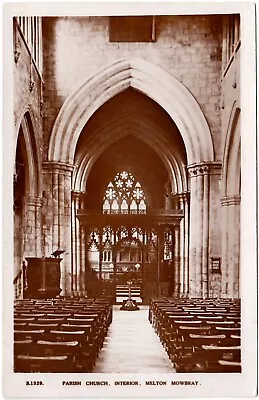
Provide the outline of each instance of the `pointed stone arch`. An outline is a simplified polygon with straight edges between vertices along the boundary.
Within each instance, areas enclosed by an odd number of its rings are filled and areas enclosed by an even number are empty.
[[[16,150],[14,153],[14,163],[13,167],[14,177],[13,202],[14,214],[14,265],[16,274],[20,271],[22,261],[26,257],[36,257],[41,255],[42,248],[41,221],[41,215],[42,201],[41,199],[42,185],[40,153],[39,145],[35,137],[35,126],[29,108],[26,111],[19,123],[16,138]]]
[[[228,127],[224,150],[222,176],[222,196],[221,200],[222,206],[222,286],[222,297],[240,297],[239,279],[240,277],[240,211],[241,193],[240,189],[241,173],[241,146],[240,119],[241,110],[235,101],[230,114]]]
[[[111,98],[130,87],[134,88],[149,97],[161,106],[173,120],[181,133],[186,148],[188,164],[214,161],[214,149],[210,130],[204,115],[196,100],[185,86],[170,74],[159,67],[141,59],[132,59],[119,61],[105,68],[89,79],[67,98],[60,111],[54,124],[50,139],[48,155],[48,160],[73,164],[77,141],[84,126],[95,111]]]
[[[103,129],[95,131],[94,142],[87,142],[88,153],[82,153],[75,161],[76,167],[74,171],[73,182],[73,189],[77,191],[84,191],[87,185],[87,180],[92,167],[100,155],[112,144],[118,140],[128,135],[129,131],[132,135],[146,143],[159,155],[169,174],[171,186],[174,190],[174,192],[182,192],[187,190],[187,179],[183,164],[178,154],[174,154],[173,149],[168,142],[164,142],[162,134],[157,126],[153,126],[150,122],[147,124],[142,121],[142,126],[145,127],[148,134],[139,138],[138,135],[137,126],[138,120],[133,118],[126,122],[122,120],[113,122],[108,124],[104,131]]]
[[[234,102],[232,109],[229,121],[228,130],[224,148],[223,161],[222,176],[223,196],[235,195],[240,194],[240,173],[241,165],[240,148],[241,144],[240,129],[239,125],[240,123],[240,108]]]
[[[24,150],[26,154],[27,164],[27,191],[26,196],[41,197],[41,185],[42,187],[40,168],[40,155],[39,147],[36,140],[35,135],[35,128],[33,118],[30,111],[27,109],[20,122],[16,137],[16,147],[17,149],[19,135],[22,135],[24,143]],[[15,166],[16,158],[14,158],[14,175],[15,173]],[[17,153],[15,151],[14,155]]]

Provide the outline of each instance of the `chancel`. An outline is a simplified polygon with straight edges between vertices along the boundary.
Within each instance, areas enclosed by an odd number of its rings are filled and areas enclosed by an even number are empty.
[[[16,15],[13,20],[14,130],[15,134],[14,163],[14,371],[19,372],[152,372],[152,354],[156,355],[157,372],[240,372],[240,205],[241,197],[240,118],[240,14],[219,15],[193,15],[44,17]]]

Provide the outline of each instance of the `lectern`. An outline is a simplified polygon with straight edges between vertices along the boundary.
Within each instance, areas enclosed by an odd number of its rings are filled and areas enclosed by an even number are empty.
[[[62,260],[61,258],[57,258],[47,257],[40,258],[26,257],[28,264],[26,272],[27,282],[26,297],[35,298],[53,298],[60,294],[61,290],[60,285],[60,263]]]

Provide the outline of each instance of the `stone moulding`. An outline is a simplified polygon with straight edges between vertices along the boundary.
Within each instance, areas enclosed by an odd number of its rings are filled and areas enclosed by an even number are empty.
[[[89,119],[98,108],[111,98],[130,87],[134,88],[157,102],[171,117],[177,126],[183,138],[186,147],[188,164],[214,160],[214,149],[210,129],[201,108],[194,97],[184,85],[163,69],[142,59],[134,58],[132,59],[119,61],[105,68],[89,79],[67,98],[60,111],[54,124],[50,139],[48,157],[49,161],[60,161],[72,164],[78,139],[83,128]]]

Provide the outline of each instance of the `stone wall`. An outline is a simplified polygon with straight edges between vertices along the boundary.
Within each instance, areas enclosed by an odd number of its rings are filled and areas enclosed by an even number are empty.
[[[43,95],[42,94],[42,79],[38,69],[31,57],[30,51],[23,38],[23,36],[18,26],[14,23],[14,61],[13,76],[14,80],[13,84],[14,92],[14,126],[15,124],[14,133],[14,146],[16,146],[16,142],[21,121],[25,113],[29,110],[34,127],[34,133],[36,142],[41,150],[42,144],[42,116],[41,109],[42,105],[41,103]]]
[[[229,64],[226,66],[222,75],[222,88],[221,109],[222,141],[222,145],[221,152],[223,153],[227,133],[230,120],[231,114],[234,104],[238,107],[240,107],[240,46],[234,54],[232,61],[230,60]]]
[[[239,183],[240,175],[240,139],[241,133],[239,112],[241,107],[240,102],[240,47],[237,45],[235,50],[230,59],[223,72],[222,81],[222,99],[221,104],[222,110],[221,114],[222,124],[222,154],[225,152],[221,187],[221,202],[222,206],[221,210],[222,254],[222,269],[221,292],[222,297],[240,297],[240,199],[240,187]]]
[[[157,65],[170,73],[184,84],[197,100],[209,124],[213,137],[216,154],[216,159],[220,159],[220,109],[219,111],[221,64],[221,17],[217,16],[156,16],[156,41],[152,43],[109,43],[109,17],[75,17],[43,18],[43,46],[44,56],[43,60],[45,89],[44,94],[44,103],[45,123],[44,127],[45,143],[45,150],[47,149],[48,141],[54,121],[65,99],[80,85],[103,68],[120,60],[135,57],[141,58]]]
[[[15,172],[15,159],[19,129],[22,126],[23,135],[26,136],[26,158],[29,162],[25,165],[26,175],[26,190],[21,212],[15,212],[14,221],[14,228],[15,232],[14,243],[14,276],[16,276],[21,267],[21,262],[28,256],[40,257],[42,253],[41,232],[41,182],[42,134],[42,117],[41,112],[42,90],[42,80],[37,67],[32,58],[22,34],[15,20],[14,23],[14,45],[13,49],[14,53],[13,69],[14,89],[13,103],[14,117],[13,150],[14,174]],[[29,169],[35,173],[29,175]]]

